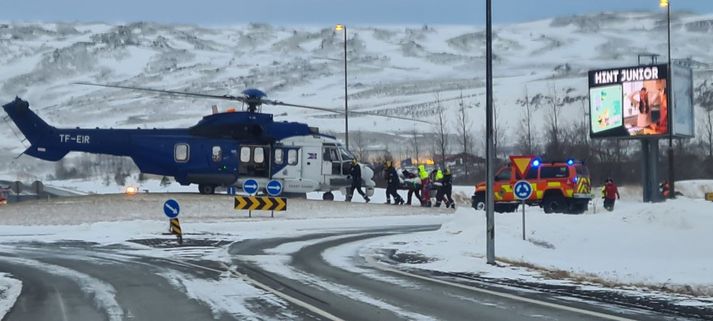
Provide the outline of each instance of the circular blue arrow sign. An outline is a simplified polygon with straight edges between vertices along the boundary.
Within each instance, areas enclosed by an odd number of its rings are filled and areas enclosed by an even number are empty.
[[[527,181],[522,180],[515,183],[513,191],[516,198],[520,200],[524,200],[528,199],[532,195],[533,191],[532,185]]]
[[[169,199],[164,203],[163,208],[165,215],[169,218],[175,218],[179,215],[180,209],[179,203],[175,200],[173,199]]]
[[[242,186],[245,193],[252,195],[256,193],[258,191],[259,187],[259,186],[258,182],[254,179],[249,179],[244,182]]]
[[[278,196],[281,194],[283,187],[281,182],[276,180],[272,180],[268,182],[266,186],[267,192],[270,196]]]

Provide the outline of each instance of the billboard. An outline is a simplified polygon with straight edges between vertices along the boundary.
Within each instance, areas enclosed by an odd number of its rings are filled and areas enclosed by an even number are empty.
[[[668,106],[666,98],[668,94],[668,83],[667,64],[627,67],[589,71],[590,135],[593,138],[610,137],[629,138],[654,137],[667,135],[669,130],[668,121]]]
[[[690,68],[673,64],[672,68],[673,78],[672,82],[673,94],[673,132],[676,137],[694,137],[694,125],[693,90],[693,74]]]

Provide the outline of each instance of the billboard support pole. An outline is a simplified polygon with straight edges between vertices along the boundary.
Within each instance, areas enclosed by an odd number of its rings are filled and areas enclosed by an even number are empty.
[[[674,107],[672,103],[673,85],[672,87],[673,75],[672,71],[671,42],[671,4],[669,1],[667,5],[668,53],[668,78],[669,78],[667,86],[667,103],[668,113],[667,117],[668,127],[668,159],[668,180],[670,188],[669,198],[675,198],[675,175],[673,143],[673,115]]]

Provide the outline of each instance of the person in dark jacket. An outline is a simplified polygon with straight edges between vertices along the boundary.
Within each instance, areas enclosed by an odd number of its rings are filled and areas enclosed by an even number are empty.
[[[420,204],[422,204],[421,193],[420,194],[421,187],[420,180],[415,173],[412,173],[407,170],[403,170],[404,182],[408,189],[407,199],[406,204],[410,206],[412,201],[412,197],[415,193],[415,195]]]
[[[353,158],[350,172],[351,180],[351,184],[347,191],[346,201],[349,202],[351,201],[355,188],[359,194],[363,197],[366,203],[370,202],[370,198],[362,191],[361,187],[362,181],[361,168],[356,159]]]
[[[604,187],[604,208],[608,210],[608,211],[612,211],[614,207],[615,201],[617,199],[621,199],[619,194],[618,189],[612,178],[608,178]]]
[[[400,205],[404,204],[403,198],[399,195],[397,191],[400,185],[400,180],[398,174],[391,161],[388,161],[386,170],[387,176],[387,192],[386,190],[387,196],[393,197],[394,205]]]
[[[435,207],[440,207],[441,202],[445,200],[445,204],[446,208],[455,208],[455,204],[452,198],[452,175],[449,168],[446,166],[445,173],[439,181],[441,186],[438,188],[436,200]],[[439,175],[436,176],[438,179]]]

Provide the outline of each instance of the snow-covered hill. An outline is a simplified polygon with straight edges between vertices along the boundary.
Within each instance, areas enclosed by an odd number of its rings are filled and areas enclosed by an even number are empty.
[[[110,83],[215,94],[237,94],[248,86],[265,90],[270,98],[294,103],[343,109],[343,35],[329,27],[282,27],[263,24],[254,24],[217,28],[140,22],[123,25],[65,23],[0,23],[0,100],[4,103],[17,96],[27,100],[51,125],[72,127],[172,127],[193,125],[216,104],[227,109],[227,102],[149,95],[137,92],[72,85],[79,81]],[[424,118],[433,117],[436,96],[441,100],[450,118],[454,119],[459,95],[463,94],[466,104],[472,105],[473,132],[480,132],[484,124],[484,31],[478,26],[432,26],[402,27],[350,27],[348,36],[349,102],[351,110],[370,110],[385,114]],[[586,95],[586,71],[593,68],[636,64],[637,54],[644,52],[666,54],[665,16],[660,13],[609,13],[564,17],[519,24],[496,26],[495,31],[495,100],[500,126],[515,127],[520,116],[516,101],[524,96],[526,86],[529,94]],[[713,75],[713,44],[709,33],[713,30],[713,17],[682,14],[673,16],[673,58],[690,58],[694,65],[696,82]],[[277,119],[301,121],[331,132],[343,132],[343,122],[323,113],[283,107],[268,107],[264,110],[277,114]],[[428,131],[432,129],[411,122],[370,117],[350,117],[350,130],[375,131],[395,134],[413,130]],[[0,160],[6,164],[26,147],[4,123],[0,128]],[[584,103],[579,101],[563,109],[563,117],[570,121],[582,118]],[[33,163],[22,156],[13,166]],[[546,110],[536,112],[538,120],[543,121]]]

